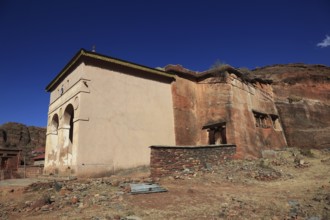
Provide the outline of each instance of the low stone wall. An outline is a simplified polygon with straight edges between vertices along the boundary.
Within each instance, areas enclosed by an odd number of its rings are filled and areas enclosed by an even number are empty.
[[[7,179],[11,179],[13,175],[13,171],[11,170],[0,170],[0,181],[3,180]]]
[[[38,176],[43,174],[43,166],[26,166],[25,168],[23,167],[19,167],[17,171],[17,174],[22,178],[24,178],[24,172],[25,174],[25,178],[33,178],[38,177]]]
[[[236,151],[236,145],[208,145],[206,146],[151,146],[151,155],[150,168],[152,177],[159,177],[171,175],[175,174],[175,173],[184,171],[186,169],[193,171],[197,171],[210,168],[213,166],[221,165],[220,164],[227,159],[231,159]]]

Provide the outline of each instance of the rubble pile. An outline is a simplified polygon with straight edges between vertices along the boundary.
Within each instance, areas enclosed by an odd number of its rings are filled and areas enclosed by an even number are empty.
[[[16,188],[12,187],[0,188],[0,219],[42,219],[49,215],[57,219],[120,219],[124,220],[155,219],[169,219],[175,216],[191,215],[189,219],[199,219],[205,216],[216,219],[257,219],[261,216],[273,217],[268,219],[311,219],[318,220],[330,218],[330,180],[328,175],[330,162],[329,152],[313,151],[309,154],[301,153],[299,149],[285,149],[287,150],[273,152],[274,156],[252,160],[229,160],[220,165],[205,164],[203,169],[195,170],[186,167],[172,175],[160,178],[152,178],[148,176],[150,170],[144,170],[139,174],[133,175],[129,174],[98,178],[66,180],[55,180],[34,183],[24,188]],[[167,192],[133,195],[131,186],[137,186],[137,191],[151,184],[158,184],[165,188]],[[185,209],[189,210],[182,214]],[[205,212],[207,209],[210,213]]]
[[[133,219],[131,218],[123,218],[121,213],[130,212],[122,202],[124,194],[130,193],[129,183],[138,183],[145,182],[152,183],[155,181],[150,178],[121,178],[107,178],[85,179],[77,180],[59,181],[34,183],[24,189],[24,194],[31,194],[38,195],[25,200],[19,204],[12,202],[0,203],[0,218],[6,219],[9,214],[14,214],[24,213],[28,216],[33,216],[41,213],[61,211],[66,210],[78,212],[78,213],[88,208],[101,207],[108,209],[117,214],[109,217],[108,219]]]

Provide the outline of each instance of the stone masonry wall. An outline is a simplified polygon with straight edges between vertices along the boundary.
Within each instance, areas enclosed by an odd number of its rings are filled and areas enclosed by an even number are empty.
[[[207,146],[151,146],[151,153],[150,168],[152,177],[159,177],[172,175],[176,173],[184,171],[186,169],[193,171],[197,171],[210,168],[210,167],[219,165],[227,159],[232,158],[236,151],[236,145],[209,145]]]
[[[38,177],[38,176],[43,174],[43,166],[27,166],[26,168],[22,167],[18,168],[17,174],[21,177],[19,178],[24,178],[24,172],[25,174],[25,178],[34,178]]]

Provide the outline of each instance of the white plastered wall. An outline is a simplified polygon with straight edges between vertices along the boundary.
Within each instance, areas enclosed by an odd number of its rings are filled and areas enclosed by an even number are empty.
[[[77,160],[79,172],[88,175],[92,173],[113,172],[119,169],[131,168],[150,164],[150,151],[149,146],[157,144],[162,145],[175,145],[174,123],[173,108],[171,90],[171,84],[143,78],[131,75],[91,66],[86,66],[86,77],[91,80],[88,83],[90,94],[82,97],[80,104],[80,112],[82,116],[90,120],[85,123],[81,123],[79,140],[80,144],[79,154]]]
[[[48,114],[47,139],[46,140],[45,165],[44,173],[48,174],[52,173],[55,174],[74,174],[77,168],[76,165],[77,152],[79,140],[79,121],[81,121],[79,106],[80,98],[82,96],[89,93],[89,89],[84,86],[84,64],[82,63],[69,74],[50,94],[50,102]],[[73,119],[74,123],[72,143],[69,139],[69,132],[70,128],[69,121],[70,117],[66,114],[66,110],[71,104],[74,109]],[[54,125],[54,118],[58,117],[58,122],[57,126]]]
[[[82,63],[63,81],[64,87],[68,80],[73,83],[67,87],[62,95],[58,95],[62,87],[62,83],[52,92],[49,113],[49,121],[46,152],[45,170],[51,170],[62,166],[62,174],[69,167],[71,173],[80,176],[100,175],[114,172],[120,169],[131,168],[150,164],[150,145],[175,145],[174,122],[171,86],[170,82],[162,82],[101,68],[86,65]],[[73,143],[71,147],[72,156],[68,163],[60,164],[60,159],[55,160],[47,157],[52,151],[57,149],[57,159],[60,154],[59,149],[65,147],[63,140],[66,128],[61,117],[64,113],[66,106],[71,103],[74,107],[74,132]],[[50,124],[54,114],[59,114],[59,125],[58,136],[51,134]]]

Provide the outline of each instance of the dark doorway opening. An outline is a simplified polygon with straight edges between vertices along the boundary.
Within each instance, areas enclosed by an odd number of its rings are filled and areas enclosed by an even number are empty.
[[[208,144],[213,145],[218,144],[216,145],[223,144],[227,144],[226,129],[226,122],[219,122],[217,123],[208,124],[204,126],[203,125],[203,129],[207,129],[208,135]]]
[[[65,118],[65,124],[69,125],[69,139],[71,143],[73,143],[73,139],[74,123],[74,109],[72,105],[70,103],[65,110],[64,116]]]
[[[0,169],[3,170],[7,169],[8,159],[7,157],[2,157],[1,159],[0,157],[1,163]]]

